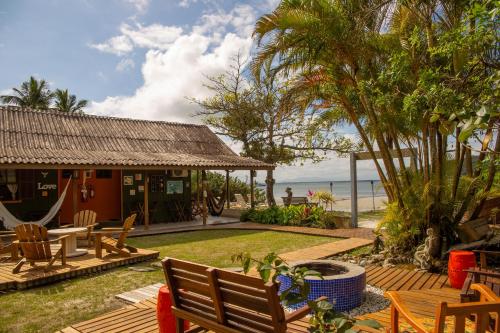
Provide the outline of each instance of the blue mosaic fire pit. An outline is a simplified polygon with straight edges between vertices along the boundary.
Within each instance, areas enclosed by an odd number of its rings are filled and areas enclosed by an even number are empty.
[[[327,296],[329,301],[333,304],[336,311],[348,311],[361,305],[363,301],[364,293],[366,285],[366,274],[364,268],[356,265],[339,261],[329,260],[316,260],[312,261],[303,261],[295,262],[292,266],[299,267],[304,267],[319,272],[323,275],[323,279],[316,277],[311,277],[307,279],[311,287],[311,291],[308,298],[310,300],[314,300],[322,296]],[[289,288],[291,284],[291,279],[284,276],[279,276],[280,286],[280,292]],[[294,310],[306,304],[305,302],[289,307]]]

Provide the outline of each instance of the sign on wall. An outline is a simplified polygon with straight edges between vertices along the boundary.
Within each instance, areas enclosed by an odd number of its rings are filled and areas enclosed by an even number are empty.
[[[180,181],[167,181],[167,194],[182,194],[183,192],[183,182],[182,180]]]

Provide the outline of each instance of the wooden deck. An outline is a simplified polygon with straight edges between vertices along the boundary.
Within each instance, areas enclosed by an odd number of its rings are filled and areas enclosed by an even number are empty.
[[[377,266],[370,266],[366,268],[367,276],[367,283],[385,290],[402,290],[404,298],[409,300],[409,308],[425,320],[431,323],[435,312],[435,307],[440,300],[455,303],[460,301],[459,290],[449,288],[446,276],[437,274],[416,272],[402,269],[390,268],[385,268]],[[125,307],[90,320],[70,326],[59,332],[66,333],[129,332],[158,333],[156,318],[156,298],[151,298]],[[386,309],[381,311],[361,316],[363,319],[368,318],[377,320],[383,325],[388,328],[390,317],[390,310]],[[308,325],[304,321],[294,324],[298,327]]]
[[[74,277],[98,272],[116,267],[149,260],[156,259],[160,252],[142,249],[138,249],[138,253],[132,253],[130,257],[121,257],[115,254],[110,254],[106,255],[101,259],[96,258],[94,249],[89,249],[89,254],[78,257],[68,258],[66,266],[61,266],[60,261],[56,261],[52,269],[46,272],[43,269],[43,265],[32,267],[25,265],[19,273],[13,274],[11,269],[15,266],[16,261],[7,260],[6,258],[0,258],[0,291],[11,289],[23,289],[50,283]]]

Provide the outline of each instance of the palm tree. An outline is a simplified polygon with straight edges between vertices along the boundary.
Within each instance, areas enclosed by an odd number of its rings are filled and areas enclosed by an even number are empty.
[[[72,113],[83,113],[83,108],[87,106],[89,101],[85,100],[81,100],[77,101],[76,96],[69,93],[67,89],[63,90],[57,89],[54,94],[55,100],[55,108],[61,112]]]
[[[53,97],[53,93],[48,89],[48,83],[44,80],[38,80],[32,76],[31,76],[29,80],[22,83],[20,88],[13,88],[14,95],[6,95],[0,96],[1,102],[8,104],[12,104],[23,107],[28,107],[40,109],[47,109],[49,106]]]

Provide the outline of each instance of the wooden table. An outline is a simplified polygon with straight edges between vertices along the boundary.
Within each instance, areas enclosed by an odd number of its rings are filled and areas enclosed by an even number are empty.
[[[70,236],[66,238],[66,257],[73,257],[85,255],[89,252],[85,249],[77,249],[77,233],[83,233],[87,231],[87,228],[81,227],[71,227],[69,228],[64,228],[47,230],[49,235],[58,236],[66,235]]]

